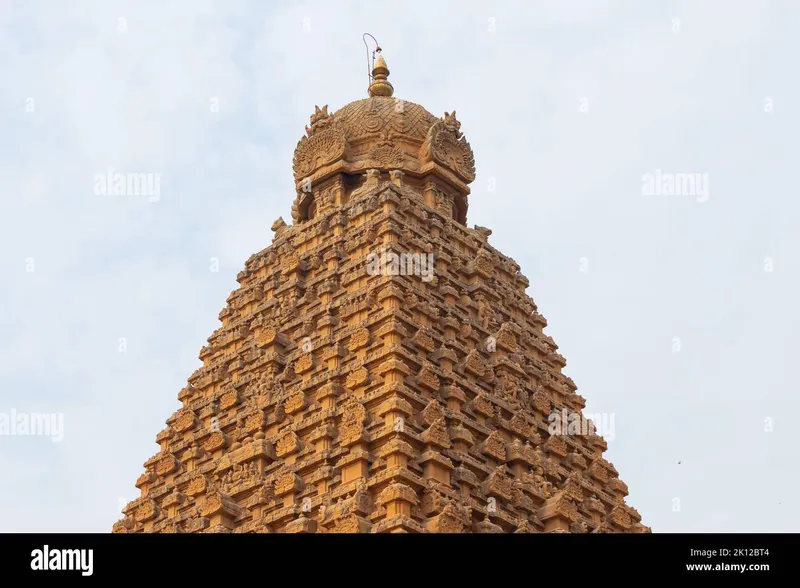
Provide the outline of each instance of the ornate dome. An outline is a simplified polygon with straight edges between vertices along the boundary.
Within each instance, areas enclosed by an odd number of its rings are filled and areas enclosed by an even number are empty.
[[[454,112],[438,118],[419,105],[392,96],[393,88],[386,78],[389,72],[381,55],[377,61],[368,98],[351,102],[332,114],[328,113],[327,105],[321,108],[316,106],[305,135],[300,139],[295,150],[293,168],[298,191],[306,184],[317,183],[336,174],[365,174],[370,168],[382,172],[399,170],[411,177],[419,178],[434,174],[464,195],[470,193],[467,185],[475,179],[474,156],[469,144],[463,136]]]

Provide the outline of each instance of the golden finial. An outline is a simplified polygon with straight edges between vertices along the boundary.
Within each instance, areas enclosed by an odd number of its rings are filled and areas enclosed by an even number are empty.
[[[390,72],[382,55],[378,55],[377,61],[375,58],[376,53],[380,54],[382,50],[376,39],[370,33],[365,33],[362,37],[369,52],[369,48],[366,41],[367,35],[375,42],[375,49],[372,54],[374,64],[371,74],[368,73],[370,81],[368,91],[369,97],[378,96],[385,96],[389,97],[393,95],[393,86],[387,79]]]
[[[379,55],[376,60],[374,68],[372,72],[372,81],[369,87],[369,96],[393,96],[393,86],[387,79],[390,72],[382,55]]]

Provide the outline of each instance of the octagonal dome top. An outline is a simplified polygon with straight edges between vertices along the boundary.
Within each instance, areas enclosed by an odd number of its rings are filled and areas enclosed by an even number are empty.
[[[327,106],[317,107],[295,151],[293,165],[295,180],[299,188],[305,181],[317,182],[337,173],[362,174],[371,169],[382,171],[400,170],[412,176],[422,177],[434,172],[465,193],[469,192],[467,185],[475,179],[474,156],[469,144],[460,131],[460,122],[456,119],[455,112],[437,118],[420,105],[393,96],[394,89],[388,81],[388,70],[382,56],[377,60],[369,90],[370,97],[352,102],[329,115]]]

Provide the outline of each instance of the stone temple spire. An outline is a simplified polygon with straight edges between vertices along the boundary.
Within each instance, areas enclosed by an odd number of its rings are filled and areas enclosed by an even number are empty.
[[[368,89],[369,97],[378,96],[392,97],[393,93],[393,86],[388,80],[389,70],[382,55],[379,55],[376,61],[372,72],[373,80]]]
[[[394,97],[385,60],[379,56],[371,67],[368,96],[333,111],[317,105],[292,157],[295,192],[291,225],[277,219],[272,244],[249,257],[219,317],[221,322],[197,355],[202,363],[177,396],[181,404],[156,436],[158,448],[135,483],[141,494],[124,508],[114,533],[648,533],[639,513],[624,502],[629,490],[612,463],[603,458],[605,419],[596,424],[582,414],[586,401],[563,370],[567,362],[544,329],[548,324],[526,292],[529,282],[518,265],[488,242],[491,230],[466,225],[470,187],[476,176],[474,156],[453,110],[437,117],[420,105]]]

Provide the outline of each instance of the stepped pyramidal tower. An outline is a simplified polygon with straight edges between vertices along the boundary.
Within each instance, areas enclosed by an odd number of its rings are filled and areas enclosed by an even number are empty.
[[[248,259],[220,316],[221,324],[198,355],[203,363],[177,396],[182,404],[156,438],[161,450],[148,460],[136,484],[142,495],[127,505],[113,532],[262,533],[525,533],[650,532],[635,509],[624,503],[628,490],[613,465],[602,457],[607,445],[581,413],[586,403],[563,371],[565,361],[544,329],[547,323],[525,291],[529,284],[516,263],[488,244],[489,229],[466,227],[469,186],[476,176],[473,154],[454,112],[437,118],[419,105],[395,98],[385,60],[380,55],[374,63],[368,95],[333,112],[317,107],[295,151],[293,164],[297,195],[292,208],[293,225],[276,220],[272,245]],[[562,429],[553,430],[553,414],[561,415]]]

